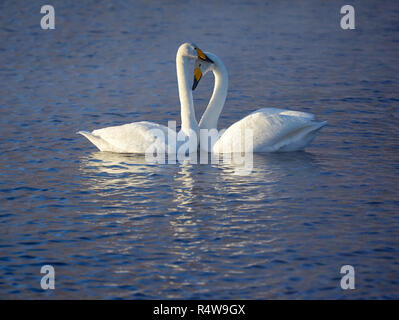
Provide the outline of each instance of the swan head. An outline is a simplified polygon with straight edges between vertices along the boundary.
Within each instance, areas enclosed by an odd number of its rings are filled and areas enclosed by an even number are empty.
[[[179,47],[178,52],[178,56],[183,56],[204,61],[211,63],[213,62],[200,48],[193,43],[184,43]]]
[[[194,69],[194,78],[193,83],[192,90],[195,90],[199,82],[204,75],[210,71],[214,72],[216,68],[220,67],[220,63],[218,57],[212,54],[207,52],[206,55],[204,52],[204,55],[208,58],[206,59],[202,59],[198,57],[195,62]]]

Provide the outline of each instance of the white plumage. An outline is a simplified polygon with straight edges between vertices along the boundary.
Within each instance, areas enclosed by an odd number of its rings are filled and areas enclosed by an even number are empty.
[[[179,48],[176,57],[176,65],[178,81],[180,104],[181,102],[181,130],[178,134],[166,126],[150,122],[144,121],[131,123],[99,129],[91,132],[83,131],[77,132],[84,136],[90,141],[101,151],[107,151],[121,153],[130,153],[145,154],[149,152],[166,153],[178,153],[181,149],[185,154],[188,148],[179,148],[184,145],[189,145],[191,150],[193,145],[196,151],[198,143],[198,124],[195,115],[191,86],[190,82],[192,78],[194,61],[202,52],[192,44],[188,43],[184,43]]]
[[[263,108],[255,111],[233,124],[225,130],[222,129],[216,142],[211,139],[200,139],[200,146],[202,150],[218,153],[242,152],[246,151],[261,152],[281,152],[302,150],[314,139],[317,133],[328,121],[316,122],[313,114],[297,111],[275,108]],[[212,71],[215,77],[215,84],[213,93],[208,105],[200,121],[199,128],[208,130],[217,129],[217,123],[225,102],[227,94],[228,82],[228,76],[226,68],[220,59],[214,54],[207,52],[206,55],[214,61],[212,63],[197,61],[197,65],[201,68],[203,74]],[[252,146],[248,150],[248,140],[245,139],[251,139]]]

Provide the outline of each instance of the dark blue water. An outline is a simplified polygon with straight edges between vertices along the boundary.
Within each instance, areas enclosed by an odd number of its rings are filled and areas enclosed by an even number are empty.
[[[339,27],[341,1],[223,2],[204,1],[151,3],[145,1],[51,1],[56,13],[56,30],[40,30],[40,1],[9,1],[0,2],[0,298],[130,298],[249,298],[253,299],[378,298],[399,298],[399,132],[399,4],[395,1],[351,1],[356,11],[356,30],[344,30]],[[178,47],[184,41],[193,41],[204,50],[214,52],[225,62],[230,78],[229,95],[219,124],[224,128],[260,107],[280,107],[314,113],[319,120],[329,121],[306,152],[255,155],[253,173],[247,177],[234,175],[234,167],[222,163],[205,165],[194,164],[156,165],[146,163],[144,157],[102,153],[76,132],[144,120],[167,124],[167,120],[179,120],[179,108],[174,57]],[[195,93],[196,112],[200,117],[211,94],[213,83],[212,76],[206,76]],[[40,286],[40,267],[45,264],[53,265],[56,272],[56,290],[43,291]],[[346,263],[355,267],[356,290],[343,291],[340,286],[340,267]]]

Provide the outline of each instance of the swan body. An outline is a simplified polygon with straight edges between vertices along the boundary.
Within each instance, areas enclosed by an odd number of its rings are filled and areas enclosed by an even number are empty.
[[[133,153],[144,154],[148,151],[150,147],[154,147],[159,152],[165,153],[170,148],[176,151],[176,141],[166,141],[158,138],[163,136],[166,137],[176,135],[174,131],[165,126],[156,123],[145,121],[141,121],[122,125],[109,127],[95,130],[91,132],[81,131],[77,132],[84,136],[97,147],[100,151],[104,151],[120,153]]]
[[[144,121],[109,127],[95,130],[91,132],[83,131],[77,132],[84,136],[91,142],[101,151],[107,151],[121,153],[134,153],[143,154],[154,151],[165,153],[176,152],[188,140],[190,147],[194,145],[196,152],[198,143],[198,125],[196,120],[191,87],[189,82],[192,77],[194,63],[195,59],[207,59],[203,52],[194,45],[189,43],[184,43],[179,48],[176,57],[176,65],[178,82],[179,96],[181,107],[181,130],[178,134],[166,126],[151,122]]]
[[[327,124],[327,121],[321,122],[316,122],[313,114],[297,111],[275,108],[263,108],[255,111],[233,124],[225,130],[221,130],[221,133],[216,141],[201,138],[200,145],[201,150],[217,153],[243,152],[247,150],[245,146],[245,138],[246,132],[249,132],[252,139],[252,152],[282,152],[303,150],[313,140],[320,129]],[[217,129],[217,123],[225,102],[227,94],[228,82],[228,76],[227,71],[222,61],[214,54],[207,52],[206,56],[212,59],[213,63],[209,63],[202,61],[197,61],[195,65],[201,69],[201,76],[210,71],[214,74],[215,80],[214,90],[210,101],[199,123],[200,130],[205,129],[210,130]]]
[[[317,122],[313,121],[314,117],[312,114],[281,109],[273,108],[266,108],[255,111],[227,128],[213,146],[212,151],[216,153],[237,152],[245,152],[245,143],[238,137],[242,136],[245,137],[245,130],[251,130],[252,142],[252,152],[283,152],[303,150],[315,137],[318,130],[324,126],[327,122]]]

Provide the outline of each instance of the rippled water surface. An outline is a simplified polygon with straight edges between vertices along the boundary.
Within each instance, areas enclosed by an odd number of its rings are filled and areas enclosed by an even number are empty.
[[[399,201],[398,192],[399,156],[399,6],[396,1],[351,1],[356,11],[356,30],[342,30],[339,25],[341,1],[222,2],[204,1],[168,1],[161,4],[144,1],[51,1],[56,10],[56,30],[40,30],[40,1],[8,1],[0,2],[0,298],[130,298],[243,298],[264,299],[287,298],[399,298]],[[192,41],[206,51],[214,52],[224,61],[229,72],[229,94],[220,122],[223,128],[260,107],[281,107],[313,113],[329,123],[305,152],[255,155],[253,173],[247,176],[234,175],[235,166],[224,164],[149,164],[140,156],[102,153],[76,132],[147,119],[166,125],[168,120],[180,120],[174,57],[178,47],[184,41]],[[211,94],[214,79],[207,74],[195,94],[197,117],[201,115]],[[56,290],[43,291],[40,286],[40,267],[45,264],[53,265],[56,271]],[[343,291],[340,287],[340,267],[346,263],[355,267],[356,290]]]

